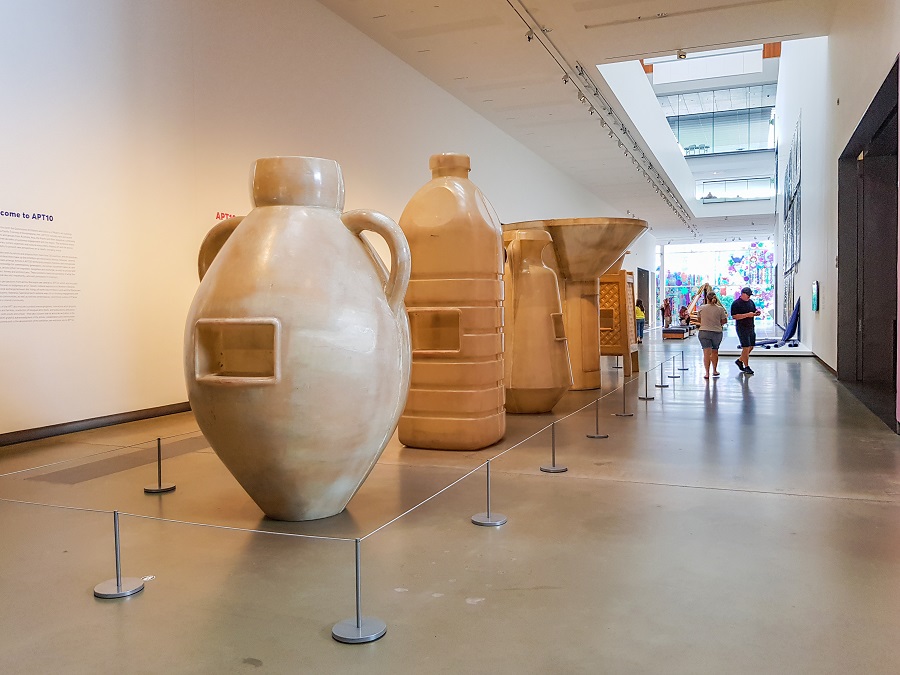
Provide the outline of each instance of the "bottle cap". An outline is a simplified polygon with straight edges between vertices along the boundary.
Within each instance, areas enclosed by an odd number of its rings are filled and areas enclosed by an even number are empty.
[[[462,169],[468,172],[471,170],[469,155],[458,153],[443,153],[430,156],[429,167],[432,172],[443,170]]]

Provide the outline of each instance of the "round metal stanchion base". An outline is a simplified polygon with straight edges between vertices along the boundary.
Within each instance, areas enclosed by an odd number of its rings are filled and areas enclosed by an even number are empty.
[[[678,368],[679,371],[686,371],[690,369],[686,367],[685,367],[681,368]]]
[[[332,630],[332,638],[339,642],[349,644],[356,644],[372,642],[379,639],[385,635],[387,626],[383,621],[375,617],[361,617],[359,627],[355,618],[347,619],[335,624]]]
[[[144,589],[144,583],[142,579],[138,578],[122,578],[120,589],[115,578],[102,582],[94,587],[94,595],[99,598],[110,599],[125,597],[136,594]]]
[[[609,438],[609,434],[587,434],[586,436],[587,438],[596,439],[604,439]]]
[[[616,416],[625,417],[634,416],[634,413],[615,413],[614,415]]]
[[[508,519],[505,515],[497,513],[491,513],[490,518],[486,512],[482,512],[474,515],[471,518],[472,523],[481,526],[500,526],[506,523]]]
[[[654,386],[657,388],[669,388],[669,385],[665,384],[658,384]]]
[[[667,377],[670,379],[680,379],[681,376],[679,375],[668,375]]]
[[[157,494],[171,492],[176,489],[176,485],[171,483],[164,483],[160,485],[155,485],[143,487],[146,494]]]
[[[653,400],[656,398],[653,396],[639,396],[638,399],[644,401]]]
[[[558,465],[552,465],[550,466],[541,466],[540,469],[542,472],[551,473],[560,473],[568,471],[567,467]]]

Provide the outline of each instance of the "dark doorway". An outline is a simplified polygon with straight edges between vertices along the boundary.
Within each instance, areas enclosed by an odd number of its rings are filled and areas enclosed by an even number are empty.
[[[653,314],[650,310],[649,295],[650,284],[649,283],[649,271],[642,268],[637,268],[637,290],[636,295],[638,299],[642,300],[645,311],[646,319],[648,324],[653,316]]]
[[[896,415],[897,359],[898,134],[898,66],[897,62],[879,91],[839,160],[838,283],[838,377],[857,397],[895,431],[900,430]]]

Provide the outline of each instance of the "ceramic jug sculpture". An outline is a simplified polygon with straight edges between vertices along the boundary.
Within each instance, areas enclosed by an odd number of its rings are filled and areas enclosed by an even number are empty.
[[[548,231],[552,238],[554,255],[545,255],[545,259],[558,276],[563,304],[564,321],[575,390],[597,389],[601,384],[600,360],[599,295],[599,277],[620,264],[627,247],[648,229],[647,221],[629,218],[613,218],[597,217],[541,220],[503,224],[503,228],[510,231],[538,229]]]
[[[407,318],[403,301],[410,270],[409,248],[400,228],[386,216],[366,210],[341,214],[345,192],[339,164],[326,158],[274,157],[256,161],[250,174],[254,208],[228,235],[203,276],[186,320],[184,365],[189,398],[200,429],[224,464],[268,517],[283,520],[309,520],[339,514],[368,475],[392,435],[406,399],[411,359]],[[391,251],[391,274],[361,234],[366,229],[385,238]],[[201,250],[201,271],[209,249]]]
[[[555,273],[542,262],[543,249],[551,245],[551,234],[542,230],[519,230],[512,233],[512,240],[507,247],[506,271],[504,276],[506,317],[504,362],[507,411],[513,413],[538,413],[549,412],[573,383],[563,319],[558,281]]]
[[[489,446],[502,438],[505,432],[503,372],[503,254],[501,225],[492,207],[478,188],[468,178],[470,167],[469,157],[461,154],[438,154],[429,158],[433,178],[414,195],[400,217],[400,225],[409,241],[412,258],[412,273],[406,297],[412,338],[413,360],[409,397],[398,427],[399,440],[409,447],[453,450],[472,450]]]

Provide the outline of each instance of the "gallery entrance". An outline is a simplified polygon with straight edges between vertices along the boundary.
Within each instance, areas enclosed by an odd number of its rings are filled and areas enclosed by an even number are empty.
[[[650,310],[649,289],[650,289],[649,276],[649,271],[639,267],[637,269],[637,281],[636,298],[642,300],[645,310],[647,324],[649,324],[654,315]]]
[[[896,411],[897,361],[898,131],[898,67],[897,62],[879,91],[839,160],[838,313],[838,377],[857,397],[895,431],[899,431]]]

